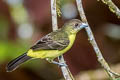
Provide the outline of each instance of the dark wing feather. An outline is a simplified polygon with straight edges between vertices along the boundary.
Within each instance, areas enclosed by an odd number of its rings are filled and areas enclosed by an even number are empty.
[[[60,31],[60,34],[58,30],[57,32],[53,32],[45,36],[38,41],[35,45],[31,47],[31,49],[36,50],[61,50],[67,47],[69,43],[69,39],[67,34],[65,33],[61,33]]]

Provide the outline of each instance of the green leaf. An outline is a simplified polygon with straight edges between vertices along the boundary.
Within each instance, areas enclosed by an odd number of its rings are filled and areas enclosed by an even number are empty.
[[[115,78],[117,79],[113,79],[116,80],[120,80],[120,78]]]

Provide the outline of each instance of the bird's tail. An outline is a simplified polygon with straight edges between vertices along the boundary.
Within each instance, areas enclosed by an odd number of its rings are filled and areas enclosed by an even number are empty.
[[[32,57],[27,56],[27,53],[25,53],[23,54],[10,62],[8,64],[6,68],[7,72],[10,72],[14,70],[18,67],[19,67],[19,65],[28,60],[32,58]]]

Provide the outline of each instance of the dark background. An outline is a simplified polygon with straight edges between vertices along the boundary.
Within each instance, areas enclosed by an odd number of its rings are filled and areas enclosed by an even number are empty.
[[[48,33],[52,31],[51,23],[50,4],[50,0],[23,0],[23,5],[22,3],[18,3],[17,5],[7,3],[7,0],[0,0],[0,80],[58,80],[63,77],[62,76],[60,68],[56,65],[48,63],[47,61],[38,59],[29,61],[22,65],[16,70],[14,72],[8,73],[6,72],[5,67],[8,62],[23,53],[40,38]],[[84,9],[85,9],[86,16],[93,32],[96,40],[101,51],[104,57],[108,63],[114,65],[119,63],[120,61],[120,25],[120,19],[118,19],[116,15],[109,11],[108,7],[100,1],[94,0],[83,0]],[[85,30],[83,30],[78,33],[75,43],[71,49],[66,53],[65,54],[65,59],[71,71],[74,75],[76,75],[82,71],[93,70],[101,67],[97,60],[95,53],[91,45],[88,40],[87,34],[86,34]],[[69,18],[63,17],[64,15],[63,13],[62,17],[58,18],[58,21],[59,27],[63,25],[66,21],[70,20],[68,19],[76,18],[80,19],[78,12],[75,12],[75,14],[70,14],[75,16]],[[72,0],[67,0],[63,2],[61,6],[64,14],[64,6],[68,4],[73,5],[71,6],[76,6],[76,3]],[[114,3],[119,7],[120,7],[120,1],[118,0],[113,0]],[[14,0],[8,0],[13,4]],[[67,10],[73,12],[73,11],[70,7],[71,10]],[[15,18],[16,15],[19,18]],[[76,11],[74,7],[72,8]],[[70,13],[66,14],[69,15]]]

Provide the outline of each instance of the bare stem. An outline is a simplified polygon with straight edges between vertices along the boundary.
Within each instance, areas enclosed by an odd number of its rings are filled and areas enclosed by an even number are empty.
[[[52,27],[53,31],[54,31],[58,29],[57,22],[57,18],[56,5],[56,0],[51,0],[51,8],[52,22]],[[65,67],[66,66],[61,66],[62,73],[65,79],[66,80],[74,80],[74,79],[70,71],[69,72],[69,68],[67,66]],[[62,63],[66,64],[64,60],[63,55],[62,55],[58,57],[59,62]]]
[[[96,42],[91,29],[88,23],[83,9],[82,2],[81,0],[76,0],[77,5],[79,13],[83,22],[86,22],[88,25],[89,26],[85,28],[86,31],[89,39],[88,39],[93,47],[94,50],[97,56],[99,62],[106,71],[107,72],[111,79],[115,79],[116,76],[118,76],[120,75],[116,73],[111,70],[108,64],[103,57],[101,52]]]
[[[51,9],[52,21],[52,27],[53,31],[57,30],[58,29],[57,22],[57,18],[56,5],[56,0],[51,0]]]
[[[113,0],[100,0],[107,5],[108,5],[109,8],[111,12],[115,13],[118,17],[119,19],[120,17],[120,11],[118,7],[111,1]]]

